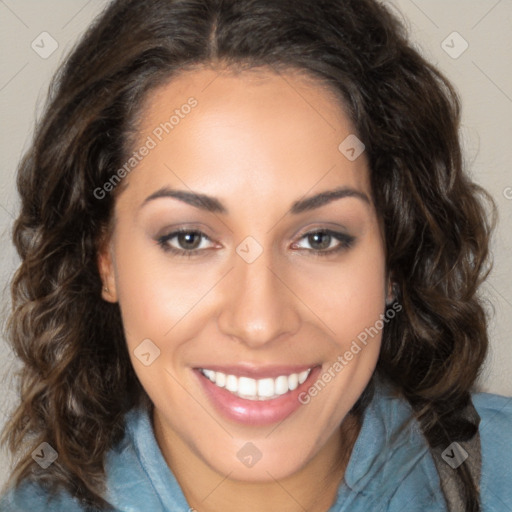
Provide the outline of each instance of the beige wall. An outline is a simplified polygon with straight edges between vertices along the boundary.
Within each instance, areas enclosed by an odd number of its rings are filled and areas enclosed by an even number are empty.
[[[500,221],[494,241],[495,267],[485,289],[485,295],[496,305],[491,327],[492,348],[480,382],[483,390],[512,395],[512,355],[510,334],[512,327],[512,176],[510,169],[512,157],[512,2],[507,0],[395,0],[391,4],[400,9],[410,29],[413,40],[430,60],[441,68],[458,88],[463,101],[463,121],[462,128],[467,158],[475,180],[491,192],[499,207]],[[18,201],[15,189],[15,167],[24,149],[29,143],[35,116],[44,101],[49,79],[67,52],[92,19],[107,3],[103,0],[80,1],[48,0],[4,0],[0,5],[0,46],[2,50],[0,73],[1,140],[0,231],[2,307],[8,308],[8,280],[19,262],[10,242],[10,229],[17,210]],[[4,342],[0,339],[0,426],[4,422],[16,398],[10,373],[16,364]],[[0,468],[0,486],[8,473],[8,468],[4,463]],[[48,56],[55,44],[59,47]]]

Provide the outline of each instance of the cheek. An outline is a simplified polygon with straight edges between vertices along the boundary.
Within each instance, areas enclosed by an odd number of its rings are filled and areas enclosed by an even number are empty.
[[[385,301],[384,292],[384,273],[377,266],[361,266],[344,276],[343,283],[346,291],[338,296],[337,309],[334,320],[336,324],[335,329],[343,339],[349,338],[353,339],[366,328],[374,324],[384,310]]]
[[[340,345],[344,346],[348,344],[367,328],[373,326],[385,309],[385,271],[384,256],[380,242],[372,238],[368,243],[348,253],[338,262],[328,265],[320,265],[307,271],[296,273],[301,296],[307,298],[307,304],[323,322],[326,327],[326,332]]]
[[[170,332],[188,313],[207,291],[210,279],[202,273],[188,271],[185,265],[181,267],[171,263],[171,261],[160,248],[152,246],[154,242],[135,237],[129,239],[120,228],[116,248],[117,286],[119,303],[129,345],[134,344],[145,338],[158,340],[171,339]]]

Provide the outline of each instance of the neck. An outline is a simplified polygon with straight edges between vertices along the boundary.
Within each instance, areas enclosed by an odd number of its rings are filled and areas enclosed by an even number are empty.
[[[355,442],[361,428],[361,417],[350,413],[321,450],[298,471],[291,475],[280,480],[273,479],[265,482],[247,482],[230,479],[228,475],[222,475],[196,457],[192,460],[189,449],[177,439],[169,440],[164,434],[158,416],[154,416],[154,424],[155,434],[167,464],[175,476],[192,510],[199,512],[233,512],[241,510],[245,512],[302,512],[306,510],[313,512],[325,512],[332,506],[336,499],[338,488],[343,478]]]

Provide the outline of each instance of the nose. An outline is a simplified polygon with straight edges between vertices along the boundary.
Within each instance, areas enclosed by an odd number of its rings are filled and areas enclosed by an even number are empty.
[[[257,348],[265,346],[278,338],[291,335],[299,329],[301,320],[297,306],[298,299],[293,292],[293,283],[287,283],[286,276],[277,272],[271,268],[269,259],[264,252],[257,260],[249,264],[236,255],[235,266],[224,283],[223,298],[220,313],[218,317],[218,325],[220,330],[224,335],[234,338],[252,348]]]

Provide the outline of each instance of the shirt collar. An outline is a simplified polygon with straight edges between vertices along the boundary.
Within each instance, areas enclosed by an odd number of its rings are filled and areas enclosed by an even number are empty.
[[[127,432],[135,449],[139,461],[143,469],[148,476],[154,489],[158,495],[162,504],[166,510],[170,510],[174,512],[188,512],[190,508],[174,475],[168,466],[165,460],[155,437],[151,420],[151,409],[145,407],[132,410],[127,415]]]

